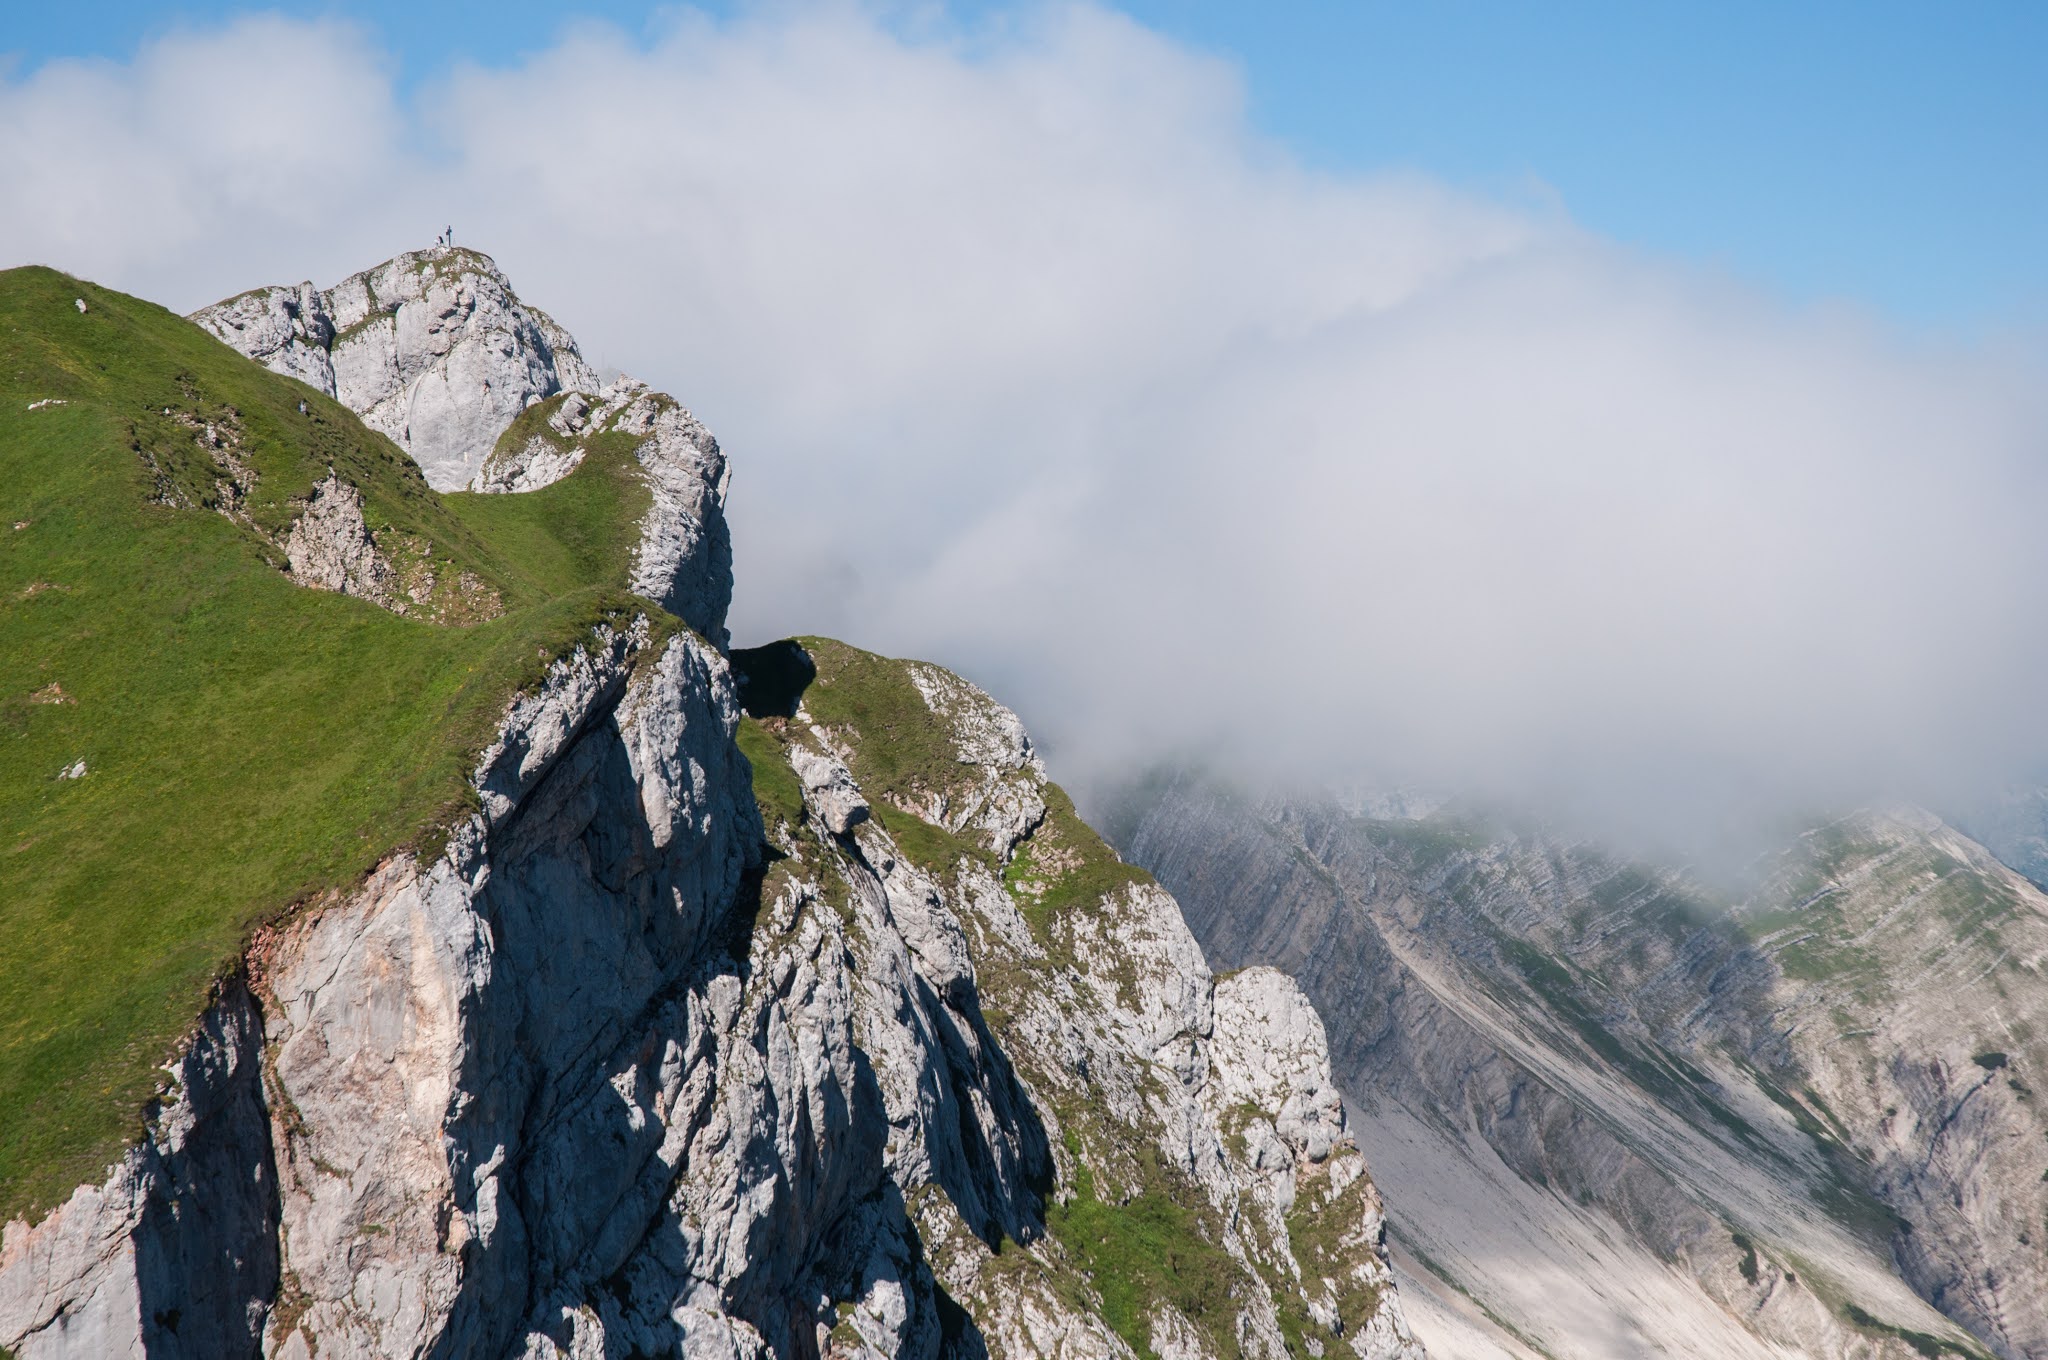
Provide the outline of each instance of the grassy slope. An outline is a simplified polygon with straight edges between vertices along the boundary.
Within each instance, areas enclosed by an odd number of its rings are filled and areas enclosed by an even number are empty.
[[[314,892],[351,882],[391,849],[423,837],[467,799],[466,772],[511,694],[605,614],[648,607],[623,592],[629,532],[646,497],[627,458],[593,455],[573,478],[523,498],[437,497],[399,450],[334,403],[252,364],[166,311],[42,269],[0,272],[0,1219],[49,1206],[102,1171],[134,1133],[164,1061],[256,923]],[[189,431],[164,409],[238,424],[242,459],[260,474],[246,511],[256,527],[275,535],[330,466],[363,489],[371,527],[424,539],[448,568],[471,571],[501,593],[507,614],[472,628],[443,628],[289,582],[260,534],[209,511],[154,504],[145,451],[182,486],[204,488],[213,474]],[[78,759],[90,770],[81,780],[54,777]],[[68,404],[28,412],[28,403],[54,397]]]

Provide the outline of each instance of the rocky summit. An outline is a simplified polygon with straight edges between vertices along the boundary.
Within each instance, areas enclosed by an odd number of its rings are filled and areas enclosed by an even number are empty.
[[[0,630],[0,997],[0,1354],[44,1357],[986,1357],[1420,1360],[1387,1257],[1380,1195],[1357,1144],[1310,995],[1271,967],[1215,975],[1175,900],[1080,821],[1011,711],[953,673],[814,638],[730,651],[726,457],[681,404],[628,378],[600,383],[561,328],[521,301],[486,256],[445,248],[403,255],[334,286],[260,288],[186,319],[43,269],[0,274],[0,587],[13,604]]]

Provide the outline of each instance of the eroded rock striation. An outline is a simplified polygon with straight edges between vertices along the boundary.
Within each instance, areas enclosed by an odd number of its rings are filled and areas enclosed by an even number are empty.
[[[1156,782],[1119,830],[1119,842],[1177,891],[1197,934],[1221,965],[1267,963],[1295,975],[1329,1020],[1338,1073],[1404,1243],[1405,1294],[1434,1355],[1526,1356],[1530,1340],[1555,1353],[1594,1356],[2048,1356],[2048,1122],[2034,1088],[2048,1057],[2048,898],[1956,830],[1913,808],[1869,811],[1814,829],[1785,849],[1751,897],[1718,901],[1676,875],[1476,815],[1363,816],[1339,799],[1258,797],[1185,776]]]

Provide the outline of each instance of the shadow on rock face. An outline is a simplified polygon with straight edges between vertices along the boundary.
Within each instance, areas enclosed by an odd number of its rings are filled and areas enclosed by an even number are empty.
[[[249,1300],[271,1301],[277,1291],[279,1198],[259,1068],[263,1037],[261,1016],[244,986],[237,982],[214,1008],[178,1069],[191,1124],[180,1134],[151,1138],[145,1145],[147,1196],[135,1238],[136,1274],[145,1354],[153,1360],[252,1357],[260,1354],[262,1311],[249,1308]]]

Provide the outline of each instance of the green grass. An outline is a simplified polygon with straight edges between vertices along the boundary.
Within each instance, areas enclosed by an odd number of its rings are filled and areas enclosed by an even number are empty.
[[[949,725],[932,712],[910,677],[905,662],[872,654],[830,639],[806,637],[795,639],[815,665],[815,677],[801,694],[803,703],[818,723],[848,731],[854,754],[849,768],[870,800],[884,799],[907,811],[922,806],[932,796],[957,797],[973,789],[978,781],[971,769],[960,762]]]
[[[1005,882],[1039,945],[1059,955],[1055,926],[1068,912],[1092,910],[1105,898],[1127,887],[1153,881],[1148,873],[1119,859],[1112,848],[1078,815],[1068,795],[1057,784],[1045,786],[1046,818],[1005,869]]]
[[[1371,1248],[1362,1228],[1372,1185],[1369,1174],[1360,1176],[1341,1192],[1327,1194],[1314,1173],[1300,1178],[1295,1202],[1286,1215],[1289,1245],[1302,1270],[1299,1281],[1276,1269],[1267,1273],[1278,1308],[1280,1328],[1295,1360],[1311,1360],[1314,1343],[1326,1354],[1342,1354],[1343,1339],[1367,1324],[1383,1305],[1378,1288],[1354,1277],[1353,1268]],[[1309,1310],[1303,1291],[1322,1296],[1324,1279],[1335,1283],[1335,1328],[1318,1321]]]
[[[1443,812],[1424,819],[1387,821],[1361,819],[1369,838],[1388,852],[1404,854],[1409,868],[1420,874],[1427,874],[1442,868],[1458,857],[1484,849],[1488,839],[1482,829]]]
[[[1097,1199],[1093,1175],[1071,1140],[1075,1171],[1075,1194],[1069,1202],[1048,1207],[1047,1229],[1080,1262],[1103,1301],[1101,1317],[1143,1360],[1158,1360],[1150,1345],[1150,1316],[1157,1303],[1170,1303],[1207,1337],[1217,1355],[1227,1360],[1239,1354],[1232,1326],[1240,1305],[1235,1299],[1245,1282],[1236,1261],[1206,1236],[1199,1215],[1179,1201],[1199,1194],[1190,1188],[1177,1198],[1165,1181],[1153,1148],[1144,1148],[1148,1183],[1143,1191],[1122,1204]]]
[[[311,389],[264,371],[165,310],[36,267],[0,273],[0,1219],[48,1207],[102,1171],[136,1133],[165,1061],[257,924],[315,893],[349,885],[395,847],[426,842],[469,802],[466,774],[510,696],[602,619],[643,611],[676,626],[625,591],[629,526],[647,494],[612,448],[557,486],[522,497],[437,497],[400,450]],[[372,531],[416,541],[443,574],[471,573],[503,599],[503,617],[461,629],[400,618],[365,602],[294,586],[273,543],[329,467],[362,490]],[[162,485],[201,507],[217,495],[218,470],[177,414],[233,426],[239,459],[258,474],[239,525],[210,510],[153,503]],[[79,780],[54,777],[80,759],[90,772]],[[68,403],[28,413],[28,403],[54,396]]]
[[[548,599],[603,580],[623,581],[641,518],[652,500],[633,454],[636,438],[611,432],[585,440],[586,456],[573,475],[540,490],[514,495],[460,493],[444,496],[441,502],[457,523],[496,550],[496,564],[526,600]],[[530,422],[538,422],[542,411],[559,403],[547,403],[525,411],[499,443],[502,448]]]
[[[875,805],[871,811],[905,857],[929,875],[942,882],[950,882],[953,874],[964,861],[990,864],[994,858],[986,849],[968,837],[956,835],[911,813],[884,805]]]
[[[800,782],[788,762],[781,739],[755,717],[742,717],[736,742],[752,768],[752,786],[764,828],[772,834],[780,824],[794,829],[802,826],[804,812]]]

